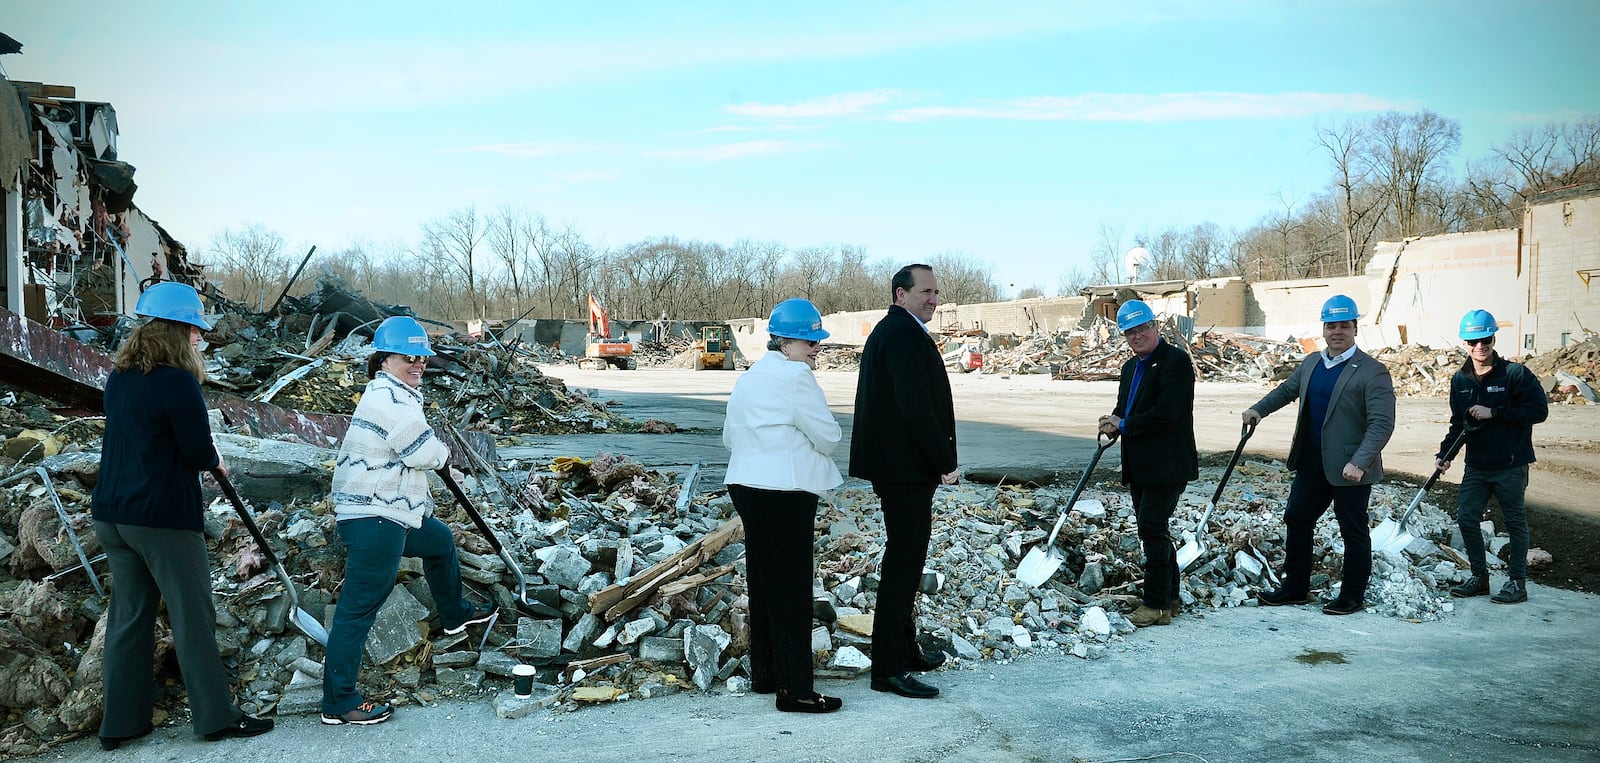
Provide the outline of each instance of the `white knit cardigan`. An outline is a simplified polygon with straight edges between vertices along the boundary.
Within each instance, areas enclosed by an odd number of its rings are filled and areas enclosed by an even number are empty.
[[[381,369],[366,387],[339,451],[332,481],[332,496],[337,521],[368,517],[382,517],[414,529],[420,527],[423,519],[432,513],[433,505],[426,472],[442,467],[451,453],[426,422],[421,393]]]

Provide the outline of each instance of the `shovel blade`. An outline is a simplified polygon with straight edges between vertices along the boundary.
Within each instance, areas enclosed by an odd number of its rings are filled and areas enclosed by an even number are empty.
[[[1405,527],[1391,519],[1384,521],[1372,531],[1372,549],[1378,553],[1398,553],[1409,545],[1416,539]]]
[[[326,647],[328,642],[328,634],[322,623],[305,610],[297,608],[290,613],[290,619],[296,627],[319,644]]]
[[[1204,546],[1194,537],[1187,537],[1185,544],[1176,552],[1177,562],[1180,571],[1184,571],[1200,559],[1204,552]]]
[[[1016,575],[1018,580],[1031,586],[1037,587],[1045,583],[1058,570],[1064,558],[1054,548],[1047,552],[1036,546],[1026,555],[1017,568]]]

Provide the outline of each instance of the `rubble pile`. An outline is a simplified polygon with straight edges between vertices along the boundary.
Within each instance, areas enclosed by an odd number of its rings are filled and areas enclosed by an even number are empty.
[[[468,590],[501,606],[494,628],[442,637],[419,563],[409,560],[371,635],[363,682],[370,695],[403,704],[492,694],[495,711],[506,717],[597,701],[649,697],[690,688],[748,689],[742,535],[727,495],[684,493],[685,477],[646,469],[630,459],[599,453],[591,459],[564,457],[546,465],[504,464],[469,475],[463,484],[523,575],[521,580],[443,490],[436,493],[437,513],[457,534]],[[1037,589],[1018,582],[1013,572],[1024,553],[1043,540],[1069,494],[1063,489],[964,484],[940,489],[920,611],[926,646],[968,661],[1061,652],[1091,659],[1115,650],[1133,628],[1120,613],[1137,606],[1141,557],[1130,500],[1110,479],[1092,485],[1072,511],[1057,542],[1067,559],[1053,579]],[[52,480],[15,479],[0,488],[0,643],[0,705],[9,714],[0,754],[30,754],[57,740],[92,732],[98,719],[98,658],[105,604],[70,551],[74,533],[88,555],[96,553],[86,511],[97,460],[91,451],[56,455],[40,461]],[[320,647],[293,629],[284,593],[231,508],[218,501],[206,515],[223,655],[237,670],[239,692],[249,712],[314,713],[320,700]],[[822,676],[853,677],[870,667],[870,633],[884,529],[872,491],[854,486],[829,495],[818,515],[815,652]],[[1282,512],[1290,477],[1280,462],[1241,462],[1206,534],[1207,553],[1183,576],[1186,613],[1252,604],[1255,591],[1272,585],[1272,565],[1281,562]],[[1388,616],[1430,621],[1451,610],[1443,588],[1465,577],[1464,561],[1445,545],[1454,521],[1426,501],[1410,524],[1418,539],[1401,553],[1376,559],[1369,609]],[[344,559],[328,500],[258,504],[256,518],[299,588],[301,606],[328,622]],[[1341,553],[1334,523],[1326,519],[1317,528],[1315,590],[1330,594]],[[1191,531],[1222,470],[1209,466],[1184,496],[1173,526]],[[1373,494],[1375,520],[1399,514],[1410,500],[1406,489],[1382,483]],[[158,659],[166,715],[181,720],[184,711],[175,667]],[[529,699],[504,691],[517,664],[539,665],[541,688]],[[48,503],[53,489],[69,518],[70,534]]]
[[[1524,363],[1545,383],[1551,402],[1578,404],[1592,404],[1600,401],[1597,391],[1600,387],[1600,336],[1590,332],[1583,341],[1529,358]]]

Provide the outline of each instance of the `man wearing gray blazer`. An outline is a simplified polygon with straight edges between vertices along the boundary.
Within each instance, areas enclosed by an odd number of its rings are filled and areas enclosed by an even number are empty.
[[[1321,312],[1326,349],[1308,356],[1291,376],[1241,415],[1248,425],[1298,399],[1298,416],[1287,464],[1295,472],[1284,516],[1286,536],[1283,582],[1277,591],[1258,593],[1258,602],[1267,606],[1310,603],[1310,577],[1312,562],[1312,537],[1315,524],[1332,503],[1345,547],[1342,578],[1338,596],[1322,608],[1327,615],[1347,615],[1362,610],[1372,565],[1368,506],[1373,484],[1382,479],[1381,451],[1394,430],[1395,396],[1388,368],[1356,347],[1358,308],[1350,297],[1336,294],[1324,303]]]

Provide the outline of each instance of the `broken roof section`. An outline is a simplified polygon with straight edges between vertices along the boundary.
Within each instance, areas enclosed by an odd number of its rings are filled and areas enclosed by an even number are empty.
[[[185,248],[133,204],[135,169],[117,154],[118,125],[115,110],[109,103],[77,99],[72,86],[2,80],[15,97],[0,97],[0,180],[9,192],[20,191],[4,212],[19,219],[21,238],[7,238],[0,250],[6,263],[3,307],[54,328],[112,325],[136,303],[140,281],[163,278],[199,283],[201,268],[188,262]]]

